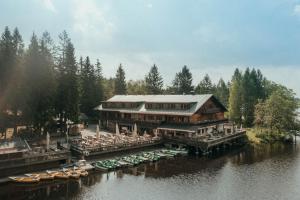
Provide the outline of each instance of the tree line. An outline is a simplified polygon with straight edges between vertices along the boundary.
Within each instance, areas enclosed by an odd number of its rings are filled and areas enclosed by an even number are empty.
[[[118,94],[214,94],[229,110],[228,117],[236,123],[248,127],[255,125],[267,127],[268,126],[277,127],[268,115],[273,115],[277,112],[270,112],[269,107],[276,108],[271,106],[278,96],[284,100],[289,99],[289,102],[282,102],[292,106],[283,110],[289,113],[289,121],[295,121],[295,111],[298,107],[298,101],[292,91],[283,86],[266,79],[259,70],[247,68],[244,72],[236,68],[231,80],[227,83],[221,78],[215,85],[207,73],[198,84],[193,85],[193,77],[188,66],[183,66],[180,71],[176,73],[171,85],[165,87],[164,82],[157,65],[153,65],[143,79],[137,80],[126,80],[125,67],[120,64],[114,77],[107,78],[102,75],[102,63],[98,60],[93,64],[88,56],[76,59],[74,45],[65,30],[59,35],[57,45],[53,40],[48,32],[44,32],[40,37],[33,33],[29,45],[25,47],[22,37],[17,28],[12,31],[6,26],[0,40],[0,128],[11,127],[17,124],[24,124],[32,126],[34,130],[50,129],[56,125],[58,120],[62,127],[69,121],[78,123],[81,112],[93,118],[96,114],[94,109],[100,102]]]

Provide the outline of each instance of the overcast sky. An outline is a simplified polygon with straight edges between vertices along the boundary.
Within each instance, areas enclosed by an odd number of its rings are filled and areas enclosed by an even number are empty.
[[[186,64],[193,73],[195,85],[199,82],[207,72],[215,82],[222,76],[225,80],[229,80],[235,68],[255,67],[260,69],[268,79],[282,83],[293,89],[300,97],[300,1],[292,0],[228,0],[224,1],[208,0],[57,0],[0,0],[0,23],[1,33],[6,25],[12,29],[18,27],[25,41],[28,42],[33,31],[39,35],[47,29],[55,40],[58,34],[64,30],[68,32],[75,46],[77,56],[90,56],[93,62],[99,58],[103,66],[104,76],[113,76],[119,63],[123,64],[128,79],[142,79],[153,63],[157,64],[167,84],[171,82],[177,72]]]

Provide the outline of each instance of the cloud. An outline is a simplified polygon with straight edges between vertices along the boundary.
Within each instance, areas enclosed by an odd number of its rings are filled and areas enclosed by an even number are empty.
[[[44,6],[49,10],[55,13],[57,12],[57,11],[52,1],[53,0],[43,0]]]
[[[84,0],[86,1],[79,0],[75,0],[74,5],[73,14],[72,12],[74,22],[73,24],[73,28],[75,32],[79,32],[83,40],[88,39],[86,40],[93,41],[104,40],[111,39],[114,32],[115,32],[116,28],[113,22],[109,20],[103,8],[97,5],[97,3],[93,0]]]
[[[300,16],[300,4],[296,5],[294,7],[294,14]]]
[[[150,9],[154,6],[150,3],[149,2],[146,6]]]

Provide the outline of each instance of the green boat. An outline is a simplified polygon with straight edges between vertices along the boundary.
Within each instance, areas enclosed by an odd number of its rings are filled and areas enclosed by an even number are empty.
[[[100,171],[107,172],[108,170],[108,168],[104,167],[102,164],[102,163],[97,162],[95,163],[94,164],[95,169]]]
[[[169,155],[175,156],[179,153],[178,152],[170,150],[164,149],[160,151],[162,152],[161,153]]]
[[[141,163],[141,161],[134,156],[126,156],[122,158],[123,161],[124,159],[124,161],[132,164],[133,165],[137,165]]]
[[[106,171],[116,169],[114,168],[120,167],[120,164],[115,160],[104,160],[102,161],[98,161],[95,163],[95,167],[99,168],[100,170],[105,171],[106,168]]]
[[[146,152],[141,155],[146,158],[151,162],[156,161],[160,159],[160,156],[156,154],[153,152]]]

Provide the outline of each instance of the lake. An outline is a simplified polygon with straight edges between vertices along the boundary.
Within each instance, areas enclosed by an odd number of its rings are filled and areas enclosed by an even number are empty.
[[[72,199],[77,200],[86,199],[117,200],[121,199],[138,200],[188,200],[192,199],[211,200],[257,200],[281,200],[285,199],[290,200],[300,200],[300,158],[299,145],[292,145],[274,144],[272,145],[263,145],[256,147],[249,145],[242,148],[227,152],[207,158],[194,156],[179,157],[174,159],[162,160],[156,163],[142,165],[138,167],[107,173],[92,173],[89,176],[78,181],[73,180],[63,181],[54,181],[46,183],[42,183],[32,186],[17,185],[13,183],[0,185],[0,199]]]

